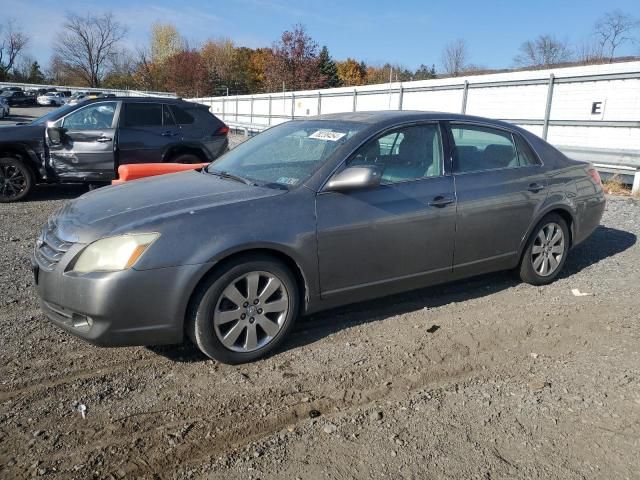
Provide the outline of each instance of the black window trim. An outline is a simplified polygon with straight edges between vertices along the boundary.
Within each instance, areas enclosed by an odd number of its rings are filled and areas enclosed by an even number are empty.
[[[506,127],[477,121],[457,120],[448,120],[446,124],[450,146],[450,155],[451,173],[454,175],[461,175],[500,171],[505,170],[514,170],[522,168],[542,167],[545,165],[535,150],[525,137],[514,131]],[[455,140],[452,131],[455,125],[459,125],[474,126],[487,129],[492,129],[508,133],[511,137],[512,142],[517,156],[519,154],[515,137],[516,135],[526,142],[535,156],[536,164],[530,165],[520,165],[509,167],[503,167],[483,169],[461,172],[454,171],[454,158]]]

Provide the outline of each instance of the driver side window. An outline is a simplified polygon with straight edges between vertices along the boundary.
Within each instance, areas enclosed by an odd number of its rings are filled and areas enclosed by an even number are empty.
[[[111,128],[115,114],[117,102],[102,102],[100,103],[92,104],[78,110],[70,114],[63,119],[62,127],[72,130],[95,130]]]
[[[365,143],[347,162],[347,166],[371,165],[381,168],[382,172],[381,180],[385,183],[390,183],[414,180],[442,175],[443,156],[442,143],[439,126],[435,123],[402,127],[386,133]]]

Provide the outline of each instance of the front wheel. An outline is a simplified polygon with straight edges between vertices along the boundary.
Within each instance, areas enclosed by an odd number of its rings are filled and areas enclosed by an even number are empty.
[[[569,232],[566,222],[561,216],[552,213],[544,217],[533,230],[520,263],[519,275],[522,281],[534,285],[543,285],[551,283],[559,274],[566,260],[569,247]]]
[[[186,332],[202,352],[211,358],[226,364],[238,364],[252,361],[265,356],[282,342],[298,314],[299,302],[298,288],[295,279],[289,269],[279,261],[265,256],[251,256],[243,257],[228,265],[204,282],[196,293],[191,305]]]
[[[22,200],[27,196],[33,187],[34,183],[34,179],[30,169],[19,159],[12,157],[0,157],[0,203],[8,203]]]

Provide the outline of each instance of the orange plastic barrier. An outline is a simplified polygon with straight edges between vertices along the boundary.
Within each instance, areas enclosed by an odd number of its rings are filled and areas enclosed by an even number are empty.
[[[205,167],[208,163],[189,164],[173,163],[146,163],[144,164],[130,164],[118,166],[118,179],[111,181],[112,185],[116,185],[133,180],[147,177],[179,172],[183,171],[192,170]]]

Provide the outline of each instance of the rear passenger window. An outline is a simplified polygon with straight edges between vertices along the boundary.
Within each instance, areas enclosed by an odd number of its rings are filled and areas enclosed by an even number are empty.
[[[190,124],[194,123],[194,117],[186,110],[180,107],[175,105],[171,105],[171,110],[176,120],[176,122],[180,125]]]
[[[149,103],[125,103],[124,107],[123,127],[138,127],[161,126],[163,121],[162,105]]]
[[[495,129],[479,126],[453,124],[451,128],[455,145],[454,150],[454,172],[459,173],[486,170],[519,167],[520,163],[511,133]]]
[[[529,144],[518,135],[514,135],[516,142],[518,156],[519,166],[539,165],[539,161]]]
[[[163,125],[168,126],[175,126],[175,122],[167,104],[162,106],[163,116]]]

